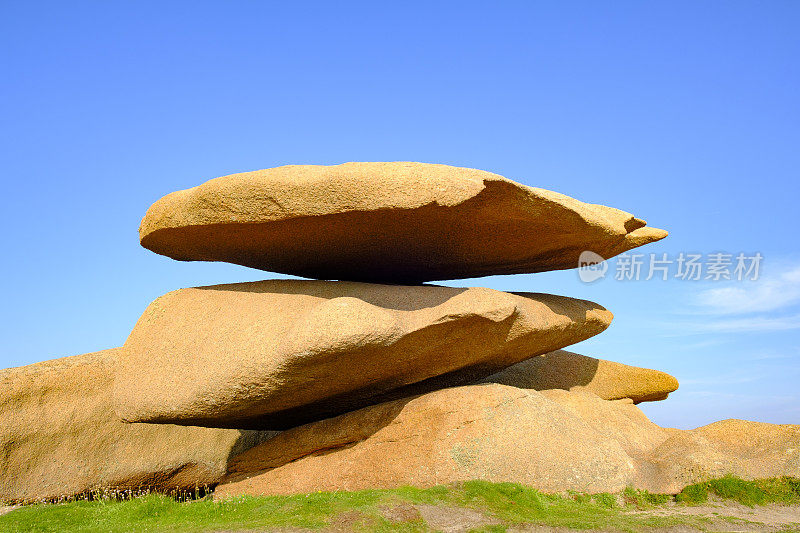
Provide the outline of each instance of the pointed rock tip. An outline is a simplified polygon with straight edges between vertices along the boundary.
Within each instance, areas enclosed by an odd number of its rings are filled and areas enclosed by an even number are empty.
[[[632,243],[636,246],[640,246],[658,241],[668,236],[668,231],[658,228],[644,226],[646,227],[640,227],[628,233],[626,237],[626,240]]]

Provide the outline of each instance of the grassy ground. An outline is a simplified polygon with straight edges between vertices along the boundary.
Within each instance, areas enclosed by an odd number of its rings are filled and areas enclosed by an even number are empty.
[[[26,506],[0,516],[0,532],[112,532],[145,531],[195,532],[279,529],[286,528],[315,530],[326,529],[357,531],[429,531],[440,529],[443,521],[472,523],[474,531],[500,531],[527,524],[587,530],[596,529],[637,532],[683,526],[706,530],[712,521],[701,516],[651,514],[642,511],[670,506],[674,508],[705,503],[711,498],[726,498],[747,506],[775,503],[790,505],[800,504],[800,480],[786,478],[748,482],[732,476],[687,487],[677,498],[628,489],[621,494],[581,494],[549,495],[517,484],[474,481],[455,486],[422,489],[408,488],[271,497],[245,497],[216,502],[209,498],[183,502],[161,495],[148,495],[121,501],[106,499]],[[715,517],[716,526],[724,517]]]

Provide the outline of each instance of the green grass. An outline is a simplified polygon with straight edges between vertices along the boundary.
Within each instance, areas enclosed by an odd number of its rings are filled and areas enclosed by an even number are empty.
[[[0,517],[0,532],[118,532],[141,531],[197,532],[221,530],[232,531],[259,528],[280,528],[291,527],[321,529],[344,520],[350,528],[366,531],[426,532],[432,529],[421,517],[407,516],[405,521],[396,522],[387,517],[386,509],[411,504],[424,504],[477,510],[499,524],[482,526],[475,531],[498,532],[516,524],[536,524],[586,530],[599,528],[635,532],[678,525],[703,526],[707,519],[683,516],[654,516],[633,511],[661,506],[671,501],[672,497],[627,488],[621,495],[571,493],[564,495],[546,494],[518,484],[472,481],[457,485],[421,489],[408,487],[390,490],[370,490],[354,492],[317,493],[295,496],[245,497],[219,501],[206,498],[181,502],[166,496],[152,494],[124,500],[101,498],[95,500],[26,506]],[[676,499],[686,504],[703,503],[711,493],[750,505],[769,502],[800,503],[800,480],[783,479],[746,482],[732,476],[687,487]]]
[[[667,494],[658,494],[643,490],[636,489],[629,487],[623,491],[622,496],[626,504],[633,505],[640,509],[648,509],[660,505],[662,505],[672,500],[672,496]]]
[[[697,505],[707,502],[711,494],[720,498],[732,500],[748,506],[761,505],[770,503],[791,504],[800,504],[800,479],[786,477],[752,481],[746,481],[734,476],[726,476],[721,478],[687,486],[676,497],[676,501],[692,505]]]

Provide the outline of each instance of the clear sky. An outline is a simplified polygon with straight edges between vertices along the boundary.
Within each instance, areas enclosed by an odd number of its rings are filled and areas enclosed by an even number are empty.
[[[762,253],[760,280],[723,282],[679,280],[619,281],[612,279],[619,262],[611,261],[606,278],[587,285],[572,271],[463,280],[449,284],[556,293],[594,300],[616,313],[608,331],[574,348],[583,354],[670,371],[682,384],[669,400],[645,406],[646,413],[663,426],[692,427],[727,417],[800,424],[800,268],[797,232],[800,150],[800,3],[792,1],[536,2],[311,2],[223,1],[50,2],[2,0],[0,4],[0,168],[3,186],[0,333],[0,368],[122,345],[141,312],[155,297],[179,287],[280,277],[235,265],[175,262],[140,248],[136,229],[147,207],[160,196],[226,174],[288,164],[405,160],[443,163],[492,171],[524,183],[626,210],[671,233],[667,239],[639,250],[643,253]]]

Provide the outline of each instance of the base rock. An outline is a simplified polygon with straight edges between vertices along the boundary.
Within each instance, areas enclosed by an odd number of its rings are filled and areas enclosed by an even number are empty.
[[[651,455],[651,460],[660,466],[667,481],[662,489],[666,492],[676,492],[686,484],[719,477],[731,473],[746,479],[759,479],[783,476],[800,477],[800,425],[773,424],[733,419],[728,419],[687,431],[671,430],[671,437],[659,446]],[[668,480],[676,480],[671,485]]]
[[[227,477],[217,489],[217,495],[223,497],[241,494],[277,494],[398,487],[405,485],[424,487],[474,479],[517,482],[553,492],[568,489],[598,491],[621,490],[636,479],[636,466],[619,443],[595,431],[572,411],[536,392],[495,384],[486,384],[444,389],[413,398],[385,403],[284,432],[233,459]]]
[[[67,498],[99,490],[131,491],[148,490],[158,491],[189,490],[217,483],[225,473],[229,458],[268,438],[276,433],[147,424],[125,424],[114,415],[111,403],[113,368],[120,350],[112,349],[93,353],[47,361],[23,367],[0,370],[0,501],[26,502]]]
[[[397,487],[407,485],[424,487],[476,479],[498,482],[516,482],[547,491],[617,492],[628,486],[659,492],[675,492],[707,475],[733,474],[745,477],[799,476],[800,427],[740,422],[725,422],[689,431],[660,428],[647,419],[629,399],[606,401],[587,391],[552,390],[541,392],[496,384],[482,384],[440,390],[420,396],[389,402],[286,431],[232,459],[228,475],[217,488],[215,495],[222,498],[243,494],[260,495]],[[707,459],[720,468],[702,471],[693,468]]]

